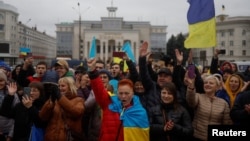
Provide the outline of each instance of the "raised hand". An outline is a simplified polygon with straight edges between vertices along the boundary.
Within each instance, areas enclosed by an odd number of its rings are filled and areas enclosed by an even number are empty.
[[[26,95],[25,94],[22,98],[22,102],[25,107],[28,108],[32,107],[33,102],[32,98]]]
[[[181,65],[183,60],[183,52],[181,52],[177,49],[175,49],[175,54],[177,61],[177,65]]]
[[[195,82],[195,77],[193,78],[189,78],[188,75],[188,69],[185,74],[184,80],[184,84],[189,87],[192,88],[196,87],[194,86]]]
[[[139,53],[140,53],[140,57],[143,57],[148,55],[150,53],[146,50],[148,50],[148,42],[146,41],[144,41],[140,48]]]
[[[15,82],[11,82],[8,86],[7,84],[8,94],[12,96],[17,92],[17,84]]]
[[[93,59],[89,59],[87,62],[88,67],[90,71],[94,71],[96,67],[95,68],[96,60],[94,57]]]

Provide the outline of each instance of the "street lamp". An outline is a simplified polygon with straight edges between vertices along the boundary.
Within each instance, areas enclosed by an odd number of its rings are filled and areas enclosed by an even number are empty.
[[[83,41],[81,35],[81,14],[80,7],[80,3],[78,2],[77,4],[78,8],[78,12],[73,6],[72,9],[74,9],[79,15],[79,59],[83,59],[81,57],[81,44]],[[89,7],[83,12],[85,12],[91,7]]]

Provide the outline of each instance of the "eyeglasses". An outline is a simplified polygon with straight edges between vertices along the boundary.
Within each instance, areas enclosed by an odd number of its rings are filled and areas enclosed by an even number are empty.
[[[100,78],[107,79],[109,77],[105,76],[100,76]]]

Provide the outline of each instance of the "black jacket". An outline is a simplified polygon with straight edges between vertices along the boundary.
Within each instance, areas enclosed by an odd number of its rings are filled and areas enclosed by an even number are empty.
[[[12,141],[28,141],[30,136],[31,127],[34,123],[37,127],[44,128],[46,127],[46,123],[42,122],[39,117],[38,115],[39,111],[44,103],[44,99],[40,98],[34,101],[32,107],[30,108],[29,109],[24,106],[22,102],[18,103],[13,109],[8,103],[12,102],[13,98],[12,99],[13,96],[8,95],[9,98],[6,98],[3,102],[4,110],[8,117],[13,118],[15,122],[14,125],[14,133]]]
[[[166,136],[169,136],[170,140],[173,141],[187,141],[191,139],[193,132],[193,130],[191,118],[188,112],[185,108],[180,105],[179,104],[177,108],[175,108],[171,105],[160,104],[160,105],[155,106],[150,108],[149,112],[150,126],[150,140],[153,141],[168,141]],[[174,126],[172,130],[170,131],[164,131],[165,120],[167,121],[167,119],[170,119],[174,122]],[[163,112],[165,112],[166,118],[166,119],[164,119]]]
[[[250,114],[245,111],[244,109],[246,104],[250,104],[250,91],[246,91],[244,92],[239,94],[236,99],[234,104],[230,112],[231,119],[233,120],[234,124],[237,124],[245,126],[250,127]]]

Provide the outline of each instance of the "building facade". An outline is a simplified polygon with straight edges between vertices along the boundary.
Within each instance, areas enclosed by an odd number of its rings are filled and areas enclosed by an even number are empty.
[[[0,1],[0,60],[4,61],[11,66],[18,64],[20,64],[23,60],[20,55],[20,48],[29,48],[31,51],[35,59],[35,64],[39,61],[45,61],[49,63],[52,59],[56,58],[56,41],[55,37],[50,36],[43,32],[38,31],[36,27],[29,27],[18,20],[18,16],[19,16],[17,9],[13,6]]]
[[[227,61],[250,61],[250,16],[242,16],[230,17],[227,15],[218,15],[217,17],[216,15],[216,20],[217,46],[213,48],[201,49],[193,49],[194,62],[201,65],[206,66],[210,66],[211,62],[214,52],[215,49],[225,50],[225,54],[221,54],[219,55],[219,59],[221,62],[226,60]]]
[[[139,54],[139,47],[143,41],[149,41],[150,50],[153,52],[166,52],[166,44],[167,26],[154,26],[149,23],[151,22],[133,21],[124,21],[122,17],[116,17],[116,7],[110,6],[112,7],[107,7],[108,13],[108,17],[101,17],[101,21],[83,21],[79,20],[72,23],[64,23],[56,24],[57,30],[56,29],[57,37],[57,49],[58,47],[57,56],[60,57],[69,57],[73,59],[86,59],[89,57],[89,53],[91,46],[92,40],[94,36],[96,39],[97,57],[105,62],[112,59],[112,53],[115,51],[119,51],[125,42],[130,42],[131,48],[136,58],[138,58]]]

